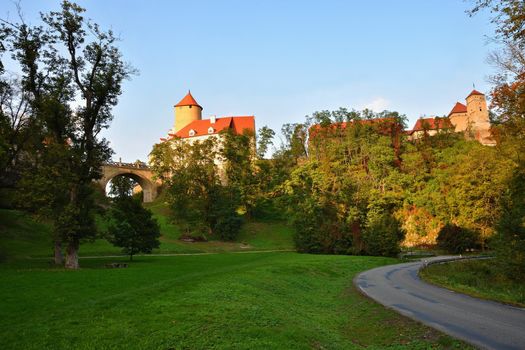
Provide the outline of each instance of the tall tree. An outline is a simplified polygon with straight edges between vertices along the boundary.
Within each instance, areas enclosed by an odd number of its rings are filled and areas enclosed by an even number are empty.
[[[257,155],[259,159],[263,159],[267,153],[269,148],[269,146],[273,145],[273,137],[275,136],[275,132],[270,128],[266,126],[264,126],[258,130],[257,137]]]
[[[56,237],[66,245],[66,268],[78,268],[78,251],[80,243],[83,239],[92,237],[96,232],[93,216],[92,181],[100,177],[101,162],[108,160],[112,152],[106,140],[99,138],[99,133],[108,126],[112,118],[111,109],[118,103],[118,97],[122,92],[122,82],[135,71],[123,61],[112,31],[104,31],[96,24],[83,17],[84,9],[74,3],[63,0],[60,11],[42,14],[43,26],[31,27],[23,23],[8,24],[4,26],[12,52],[22,68],[24,88],[31,96],[31,104],[36,117],[42,121],[45,136],[43,144],[56,144],[62,151],[53,153],[53,160],[62,166],[52,168],[53,172],[44,166],[37,173],[43,182],[48,183],[48,179],[59,177],[62,191],[46,194],[52,197],[60,196],[60,200],[51,201]],[[56,147],[44,147],[41,152],[45,154]],[[28,190],[34,190],[35,186],[28,186]],[[74,100],[79,104],[74,107]],[[40,210],[47,210],[46,205]]]
[[[525,3],[520,0],[476,0],[476,6],[472,9],[471,15],[483,9],[490,9],[493,16],[492,20],[496,25],[495,37],[502,45],[501,50],[492,53],[489,59],[499,71],[491,78],[495,85],[492,94],[492,104],[496,113],[496,119],[499,124],[495,131],[498,142],[498,150],[514,162],[515,166],[514,172],[509,182],[502,201],[502,214],[496,227],[497,235],[497,255],[499,262],[509,277],[520,279],[525,275],[524,263],[525,249],[525,195],[523,191],[525,168],[525,102]]]

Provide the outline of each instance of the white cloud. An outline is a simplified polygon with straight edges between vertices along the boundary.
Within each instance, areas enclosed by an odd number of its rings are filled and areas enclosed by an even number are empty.
[[[367,109],[371,110],[375,112],[381,112],[388,108],[390,105],[390,101],[382,97],[378,97],[374,99],[369,103],[364,105],[362,109]]]

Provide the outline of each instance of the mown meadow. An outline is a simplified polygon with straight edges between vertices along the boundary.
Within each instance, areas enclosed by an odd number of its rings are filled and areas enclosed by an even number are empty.
[[[104,257],[82,258],[82,255],[101,255],[111,251],[101,241],[81,246],[81,269],[72,271],[52,266],[49,227],[20,212],[3,210],[1,214],[0,244],[3,260],[0,264],[0,349],[307,349],[461,349],[466,345],[405,318],[367,299],[353,288],[352,279],[358,272],[378,266],[398,262],[394,258],[298,254],[294,252],[258,252],[235,249],[228,252],[213,253],[214,243],[196,243],[195,251],[211,254],[172,256],[138,256],[130,263],[126,257],[114,258]],[[271,236],[286,232],[286,224],[252,223],[245,227],[240,241],[231,243],[269,249],[284,248],[282,234],[279,240]],[[128,268],[110,269],[104,266],[115,261],[129,263]],[[163,235],[161,249],[170,246]]]

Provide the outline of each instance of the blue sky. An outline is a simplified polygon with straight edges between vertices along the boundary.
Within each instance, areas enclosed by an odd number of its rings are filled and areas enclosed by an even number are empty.
[[[319,110],[332,110],[341,107],[360,109],[367,107],[377,110],[394,110],[408,116],[410,128],[419,116],[446,115],[457,101],[463,102],[475,83],[477,91],[487,92],[490,88],[486,78],[493,71],[485,59],[492,47],[486,43],[493,31],[486,12],[471,19],[465,12],[473,3],[460,0],[285,1],[197,1],[77,0],[87,11],[87,16],[104,27],[113,29],[121,38],[120,46],[126,59],[141,72],[126,83],[111,126],[104,134],[110,141],[115,153],[114,159],[121,157],[124,161],[146,160],[151,148],[173,125],[173,106],[191,89],[193,95],[204,108],[203,117],[211,115],[255,115],[257,128],[266,125],[278,131],[283,123],[304,121],[304,116]],[[58,9],[59,1],[23,0],[22,5],[26,21],[35,24],[39,11]],[[6,0],[0,3],[0,16],[13,18],[14,6]]]

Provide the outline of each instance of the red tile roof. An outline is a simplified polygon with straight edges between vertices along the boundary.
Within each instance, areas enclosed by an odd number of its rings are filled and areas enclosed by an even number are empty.
[[[185,138],[201,136],[213,134],[217,134],[220,132],[229,128],[234,130],[238,134],[242,134],[245,129],[255,133],[255,123],[254,116],[235,116],[233,117],[228,117],[216,118],[216,123],[211,123],[211,119],[197,120],[192,122],[174,134],[169,134],[169,136],[176,136],[181,138]],[[196,133],[192,136],[189,135],[192,129]],[[213,127],[213,132],[209,132],[209,127]]]
[[[467,97],[467,98],[473,95],[484,95],[484,94],[474,89]]]
[[[450,128],[451,127],[450,120],[447,118],[419,118],[411,131],[411,133],[412,133],[416,131],[421,131],[426,129],[429,130],[434,130]]]
[[[466,113],[467,111],[467,107],[463,104],[459,102],[458,101],[448,115],[449,117],[451,114],[458,113]]]
[[[188,92],[188,93],[180,102],[175,105],[175,107],[186,106],[197,106],[201,108],[202,110],[202,108],[193,97],[191,94],[191,92]]]

